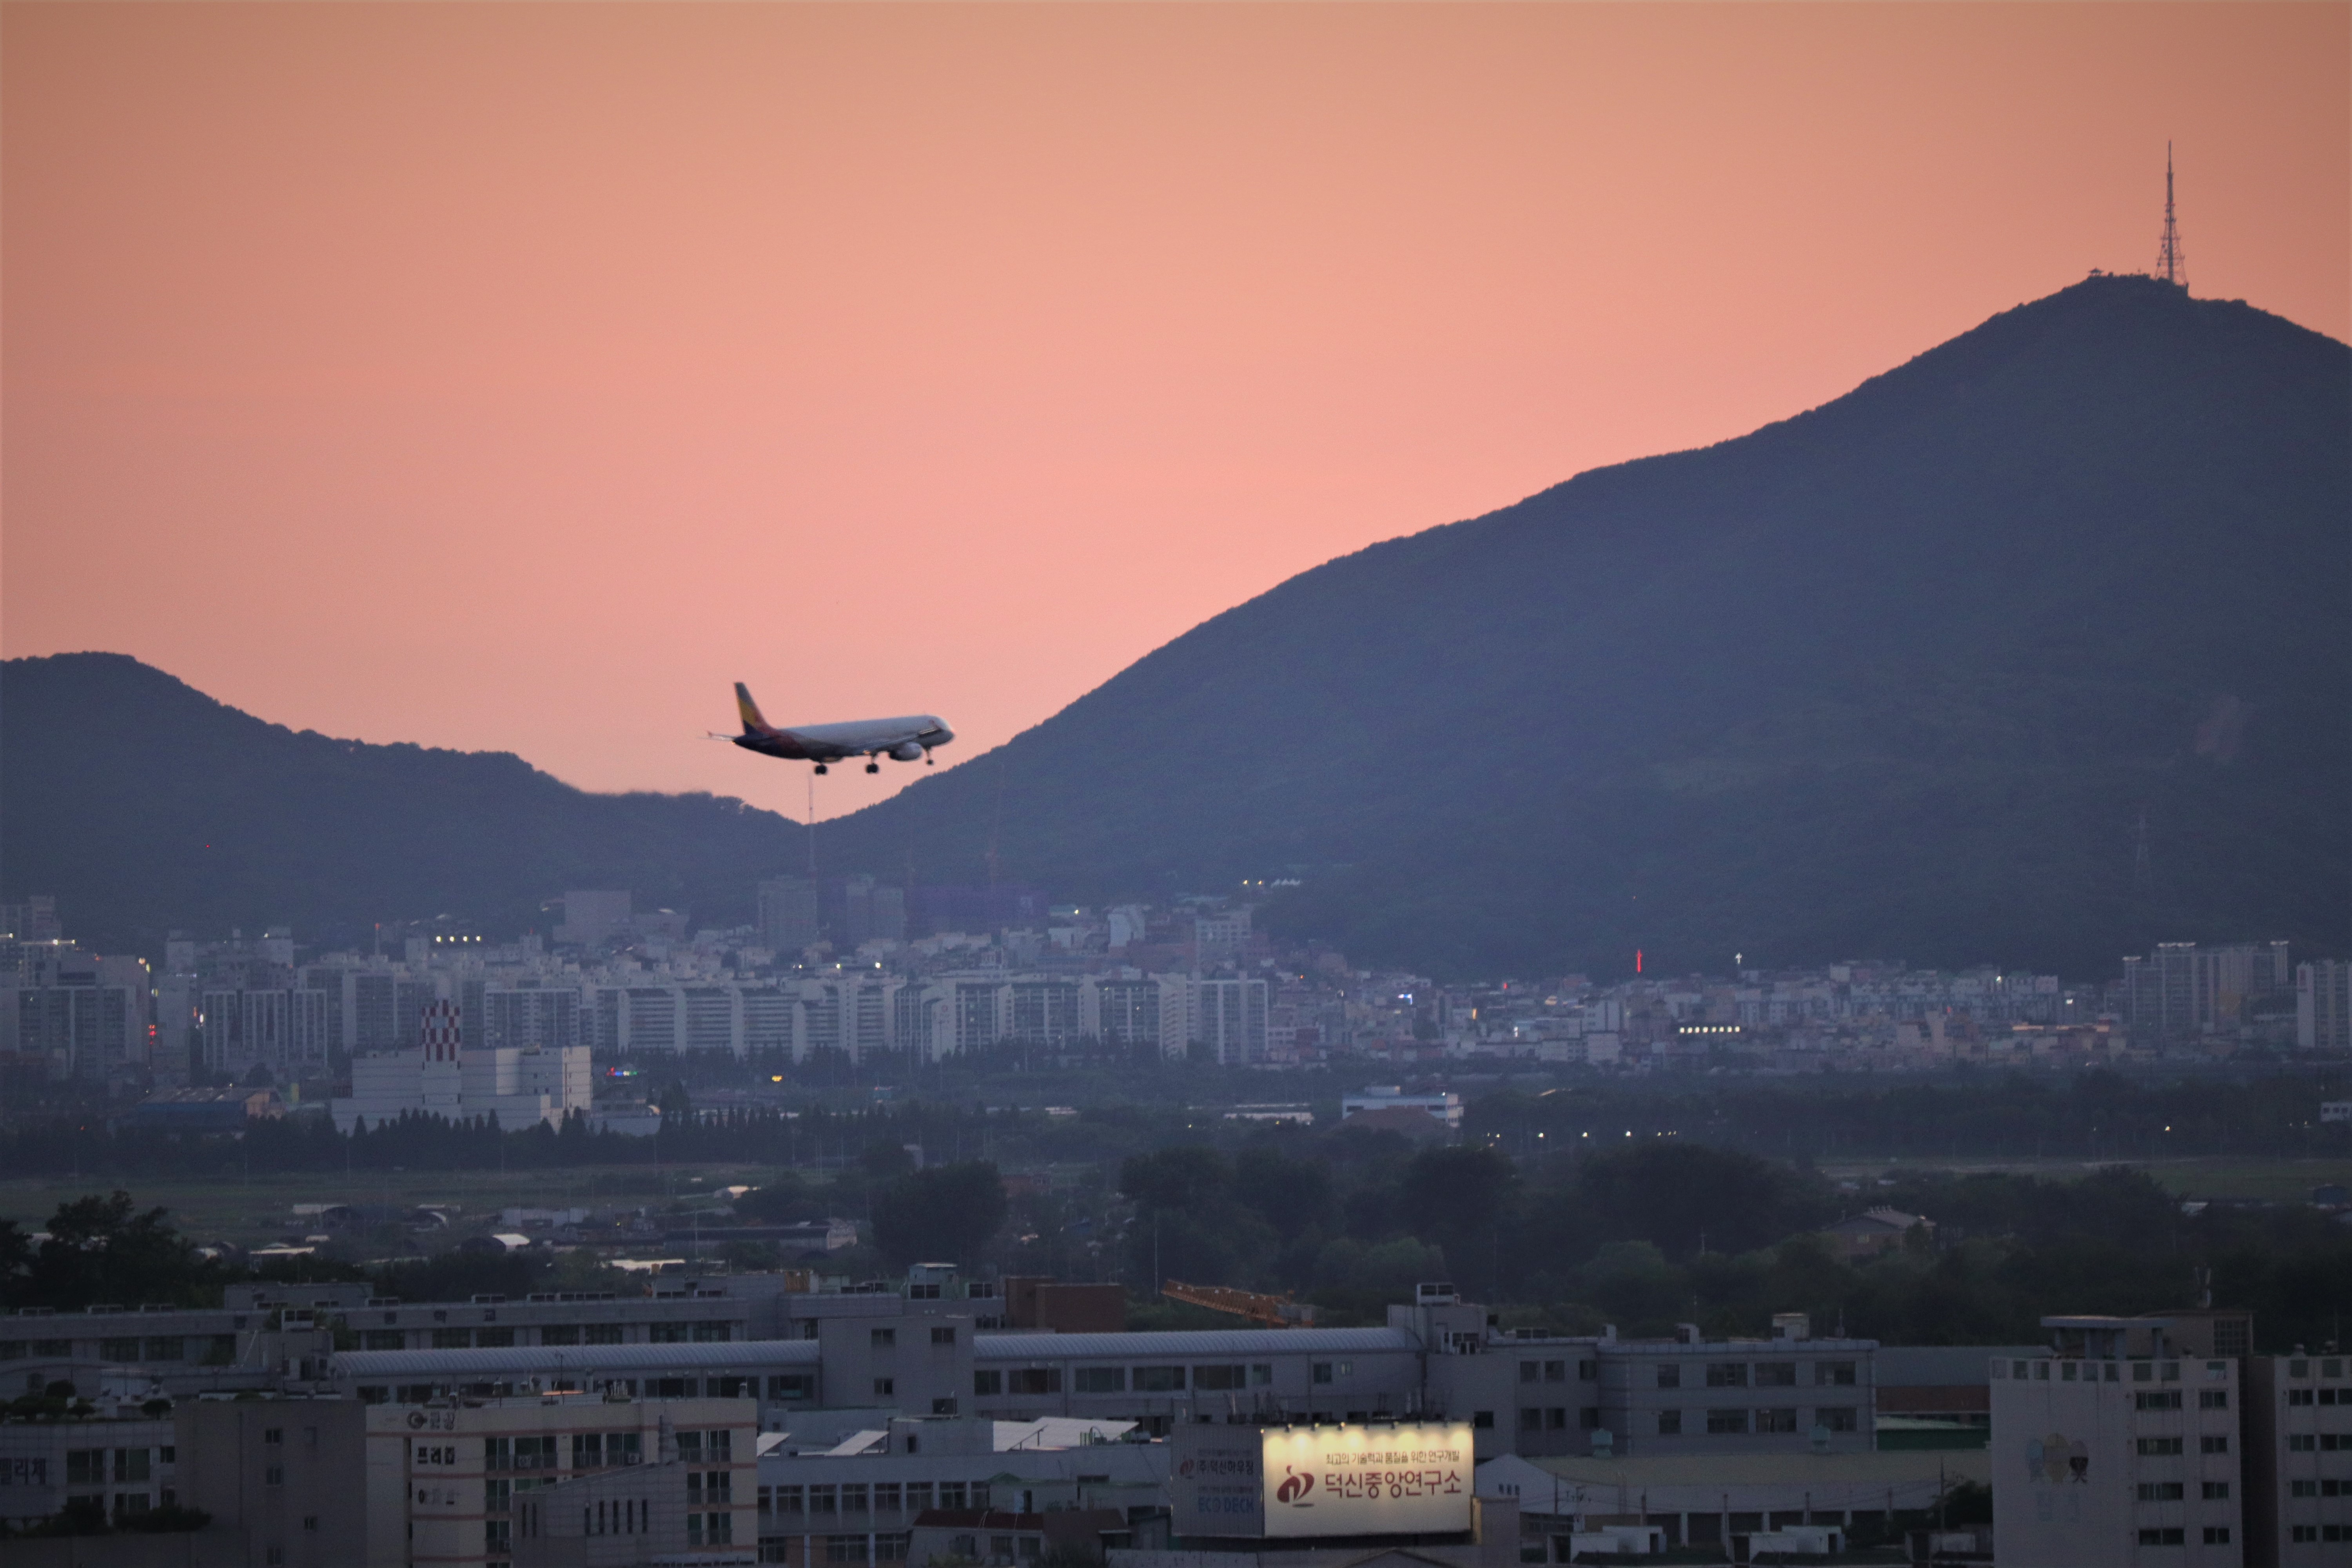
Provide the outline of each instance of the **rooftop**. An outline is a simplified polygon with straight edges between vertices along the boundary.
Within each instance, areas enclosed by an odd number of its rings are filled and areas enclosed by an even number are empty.
[[[1601,1458],[1570,1456],[1537,1458],[1526,1461],[1562,1479],[1588,1485],[1645,1484],[1654,1485],[1704,1484],[1717,1479],[1728,1483],[1801,1483],[1814,1480],[1880,1484],[1947,1471],[1951,1479],[1989,1481],[1989,1474],[1963,1473],[1968,1461],[1933,1455],[1865,1450],[1823,1454],[1809,1452],[1643,1456]]]
[[[973,1336],[974,1360],[992,1362],[1167,1356],[1242,1355],[1307,1352],[1359,1352],[1421,1351],[1420,1341],[1405,1331],[1389,1328],[1230,1330],[1077,1333],[982,1333]]]
[[[769,1340],[700,1343],[601,1346],[523,1346],[481,1349],[417,1350],[338,1352],[331,1362],[337,1377],[361,1380],[417,1377],[676,1369],[682,1371],[792,1364],[815,1366],[821,1358],[818,1342],[804,1340]]]

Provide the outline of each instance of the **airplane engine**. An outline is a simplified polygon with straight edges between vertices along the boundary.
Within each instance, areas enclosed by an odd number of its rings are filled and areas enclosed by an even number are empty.
[[[913,763],[922,760],[925,754],[924,748],[919,743],[912,742],[905,742],[892,748],[888,753],[894,760],[905,763]]]

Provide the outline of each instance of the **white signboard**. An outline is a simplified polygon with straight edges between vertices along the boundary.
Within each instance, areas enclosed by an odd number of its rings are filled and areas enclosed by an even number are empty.
[[[1184,1424],[1171,1431],[1171,1490],[1175,1534],[1194,1537],[1258,1537],[1264,1535],[1260,1429],[1253,1426]]]
[[[1447,1533],[1470,1530],[1475,1464],[1473,1428],[1464,1423],[1403,1423],[1393,1426],[1328,1426],[1262,1428],[1261,1462],[1265,1535],[1273,1537]]]

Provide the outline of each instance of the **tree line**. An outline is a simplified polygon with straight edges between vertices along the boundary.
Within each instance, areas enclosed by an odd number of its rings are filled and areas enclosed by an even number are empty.
[[[1125,1162],[1118,1188],[1133,1205],[1124,1241],[1125,1277],[1139,1285],[1169,1278],[1292,1292],[1327,1306],[1326,1321],[1375,1321],[1418,1279],[1444,1279],[1505,1310],[1505,1321],[1654,1336],[1690,1321],[1711,1333],[1765,1332],[1774,1311],[1808,1310],[1819,1325],[1898,1343],[2038,1343],[2045,1313],[2152,1311],[2191,1304],[2208,1273],[2216,1301],[2253,1311],[2259,1339],[2274,1349],[2337,1340],[2352,1289],[2352,1232],[2315,1208],[2212,1206],[2194,1215],[2144,1172],[2110,1167],[2070,1182],[2013,1174],[1922,1175],[1851,1194],[1797,1163],[1660,1136],[1600,1153],[1515,1160],[1490,1144],[1420,1150],[1268,1136],[1234,1154],[1202,1146],[1171,1148]],[[1884,1255],[1849,1259],[1822,1229],[1870,1204],[1931,1219]]]

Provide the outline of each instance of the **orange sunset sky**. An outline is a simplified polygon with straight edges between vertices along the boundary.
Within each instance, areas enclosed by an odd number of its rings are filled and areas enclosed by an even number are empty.
[[[0,645],[7,655],[118,649],[272,721],[371,740],[511,751],[585,787],[707,788],[801,814],[805,772],[696,739],[733,723],[729,682],[746,679],[779,722],[934,710],[959,729],[958,761],[1030,726],[1187,627],[1337,553],[1504,505],[1589,467],[1727,438],[1819,403],[2019,301],[2155,259],[2170,137],[2193,291],[2243,300],[2341,339],[2352,322],[2352,9],[2343,5],[8,5],[0,13],[0,309],[5,310]],[[914,775],[822,780],[818,812],[835,816]]]

